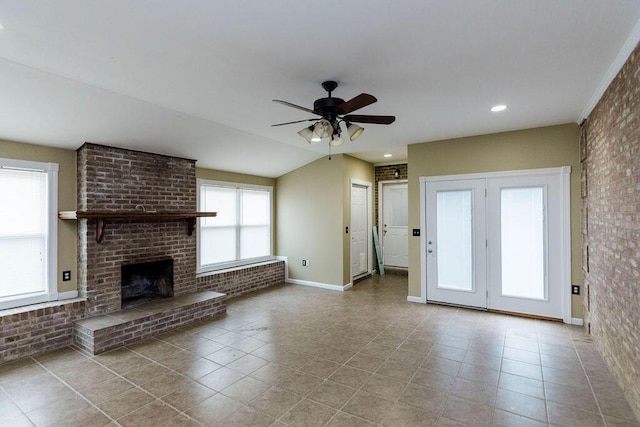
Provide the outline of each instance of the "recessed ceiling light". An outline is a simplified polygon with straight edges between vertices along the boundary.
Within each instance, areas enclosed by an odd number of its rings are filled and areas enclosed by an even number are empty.
[[[507,109],[507,106],[505,105],[497,105],[491,108],[492,113],[493,112],[498,112],[503,111]]]
[[[384,154],[384,157],[387,158],[388,158],[392,157],[392,154]]]

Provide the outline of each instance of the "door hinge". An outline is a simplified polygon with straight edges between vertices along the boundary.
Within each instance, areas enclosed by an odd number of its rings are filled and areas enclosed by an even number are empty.
[[[485,240],[485,248],[488,248],[488,240]]]

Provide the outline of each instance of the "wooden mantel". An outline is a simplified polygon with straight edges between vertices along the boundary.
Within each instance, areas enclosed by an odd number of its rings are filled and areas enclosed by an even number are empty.
[[[107,220],[130,220],[143,221],[166,220],[187,220],[188,230],[188,235],[192,236],[195,226],[197,217],[214,217],[218,214],[215,212],[166,212],[132,211],[59,211],[59,218],[63,220],[92,219],[97,219],[96,238],[96,242],[100,243],[103,238],[104,227]]]

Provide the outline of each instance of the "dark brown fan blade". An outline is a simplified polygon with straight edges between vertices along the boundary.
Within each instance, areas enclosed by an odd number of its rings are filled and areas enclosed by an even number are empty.
[[[273,99],[273,102],[276,102],[281,104],[287,106],[294,108],[311,113],[316,114],[314,111],[308,108],[297,105],[286,101]]]
[[[393,123],[395,120],[395,116],[389,116],[367,115],[348,115],[343,118],[347,122],[366,123],[379,124],[383,124],[387,125]]]
[[[298,123],[310,121],[315,121],[320,120],[317,118],[314,118],[310,119],[306,119],[288,122],[276,124],[271,125],[271,127],[280,126]]]
[[[336,112],[341,115],[343,114],[347,114],[371,104],[377,102],[377,100],[374,96],[364,93],[363,93],[341,104],[336,108]]]

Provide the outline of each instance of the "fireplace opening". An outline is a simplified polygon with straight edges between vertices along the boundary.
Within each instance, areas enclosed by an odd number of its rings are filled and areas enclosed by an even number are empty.
[[[172,297],[174,293],[173,288],[173,259],[169,259],[133,264],[121,265],[121,288],[122,308],[129,307],[160,298]]]

